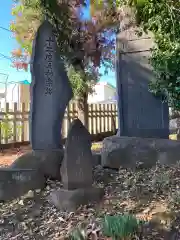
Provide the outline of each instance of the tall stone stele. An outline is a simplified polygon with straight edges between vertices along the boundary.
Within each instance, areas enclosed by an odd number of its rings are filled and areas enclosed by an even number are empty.
[[[125,15],[120,24],[120,31],[117,36],[116,55],[116,74],[118,98],[118,131],[117,135],[104,139],[102,148],[101,161],[102,166],[117,169],[120,167],[137,167],[136,162],[141,162],[143,166],[150,167],[158,161],[166,163],[169,156],[169,153],[164,150],[166,148],[161,148],[161,142],[167,146],[169,144],[174,145],[174,143],[169,143],[167,139],[169,138],[169,111],[167,103],[163,102],[163,96],[159,97],[152,94],[149,90],[149,82],[155,80],[152,67],[149,62],[149,58],[151,53],[151,49],[154,45],[152,33],[145,34],[144,32],[140,37],[136,34],[139,29],[137,27],[133,17],[133,13],[132,9],[124,9]],[[176,160],[176,156],[172,156]],[[163,151],[160,154],[159,151]]]
[[[72,91],[64,66],[62,60],[61,62],[59,51],[54,34],[52,25],[46,20],[39,27],[34,40],[31,63],[31,72],[32,78],[30,100],[31,100],[30,117],[30,140],[32,147],[32,151],[21,156],[16,159],[11,166],[12,169],[32,169],[41,170],[37,173],[47,178],[61,180],[60,169],[63,157],[63,153],[61,137],[61,128],[65,110],[72,96]]]
[[[33,45],[33,49],[31,63],[31,73],[32,77],[31,90],[31,98],[30,121],[30,139],[33,150],[53,150],[62,148],[61,135],[62,122],[64,116],[65,110],[69,102],[72,97],[72,91],[66,71],[63,63],[60,57],[59,51],[53,30],[52,26],[46,19],[40,26],[36,34],[35,39]]]
[[[153,41],[153,37],[151,33],[147,34],[143,33],[144,34],[140,37],[136,34],[137,30],[135,24],[130,27],[128,27],[132,20],[127,15],[121,23],[120,28],[120,32],[117,36],[116,57],[117,68],[116,70],[118,99],[119,121],[119,129],[118,134],[119,136],[160,138],[169,138],[169,112],[168,105],[162,101],[164,97],[155,97],[149,90],[149,83],[155,78],[152,67],[149,63],[149,58],[151,53],[151,49],[154,45]]]

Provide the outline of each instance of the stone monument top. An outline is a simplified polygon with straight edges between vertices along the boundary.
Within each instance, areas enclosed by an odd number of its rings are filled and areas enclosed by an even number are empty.
[[[60,53],[59,50],[54,33],[54,30],[51,24],[46,20],[40,25],[40,26],[36,34],[35,39],[33,45],[32,57],[31,62],[31,73],[32,77],[31,90],[31,100],[30,123],[30,137],[33,150],[54,149],[58,149],[62,147],[61,138],[61,128],[65,110],[69,102],[72,97],[72,91],[66,71],[63,62],[60,57]]]

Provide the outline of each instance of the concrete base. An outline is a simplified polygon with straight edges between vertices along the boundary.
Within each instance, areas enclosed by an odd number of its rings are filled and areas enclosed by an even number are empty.
[[[21,196],[28,192],[29,190],[42,189],[45,187],[45,179],[42,173],[36,170],[28,169],[18,169],[0,168],[0,201],[4,201],[11,200],[14,198],[20,197]]]
[[[61,180],[60,172],[60,168],[63,158],[63,150],[54,150],[50,151],[42,150],[34,150],[30,152],[23,155],[19,157],[14,161],[10,167],[10,168],[15,169],[40,169],[46,178],[49,178],[53,180]]]
[[[95,188],[91,187],[91,188],[82,189],[70,190],[62,189],[56,190],[50,194],[50,195],[48,198],[50,202],[51,203],[57,207],[55,208],[57,208],[62,211],[75,211],[76,209],[82,205],[86,205],[89,203],[99,202],[101,200],[104,195],[104,189],[100,188]]]
[[[107,168],[117,169],[121,167],[130,168],[134,168],[138,162],[142,163],[141,166],[146,168],[154,166],[158,161],[160,164],[164,164],[168,165],[170,164],[174,164],[180,160],[180,141],[176,141],[165,139],[144,138],[130,137],[126,137],[112,136],[104,139],[101,157],[101,163],[103,167],[109,167]]]
[[[93,167],[95,167],[99,165],[101,165],[101,153],[97,152],[93,151],[95,152],[92,152],[93,158],[93,164],[92,162]]]

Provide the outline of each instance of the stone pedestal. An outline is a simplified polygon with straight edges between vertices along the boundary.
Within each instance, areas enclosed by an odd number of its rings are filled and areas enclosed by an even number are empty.
[[[146,168],[154,166],[158,161],[161,164],[174,164],[180,160],[180,141],[176,141],[165,139],[146,138],[130,137],[123,137],[114,136],[106,138],[103,142],[102,155],[101,161],[102,159],[102,166],[114,169],[119,169],[120,167],[131,168],[136,167],[138,162],[140,162],[142,166],[146,167]]]
[[[57,207],[55,208],[57,208],[62,211],[75,211],[76,209],[82,205],[86,205],[90,203],[92,203],[99,202],[102,198],[104,194],[104,189],[100,188],[96,188],[90,187],[92,188],[84,188],[72,190],[60,189],[55,191],[50,194],[49,198],[48,198],[51,203]]]
[[[45,187],[45,178],[44,178],[42,173],[38,170],[26,169],[18,169],[0,168],[0,201],[4,201],[11,200],[25,194],[26,193],[30,190],[41,189]]]
[[[19,157],[14,161],[10,167],[10,168],[15,169],[40,169],[44,177],[49,178],[53,180],[61,180],[60,171],[60,167],[62,162],[63,156],[63,150],[54,150],[48,151],[39,150],[35,150],[37,151],[32,151],[23,155]]]

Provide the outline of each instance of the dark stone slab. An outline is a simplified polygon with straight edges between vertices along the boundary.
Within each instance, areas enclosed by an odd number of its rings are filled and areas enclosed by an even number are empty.
[[[137,137],[156,138],[169,138],[169,111],[167,103],[162,103],[163,97],[155,97],[149,90],[149,85],[150,81],[155,79],[152,69],[149,63],[149,58],[151,53],[150,50],[153,46],[152,36],[143,34],[143,36],[139,37],[135,34],[135,29],[131,28],[125,31],[121,31],[117,38],[117,81],[118,103],[119,120],[118,124],[119,126],[118,135],[121,136]]]
[[[5,201],[22,196],[30,190],[41,189],[45,187],[45,179],[43,175],[40,171],[36,170],[28,169],[16,169],[4,168],[0,168],[0,201]]]
[[[69,129],[67,138],[65,146],[64,157],[61,168],[61,172],[63,187],[70,190],[74,189],[81,188],[91,187],[93,182],[92,173],[93,159],[91,149],[91,138],[90,134],[86,128],[83,125],[79,119],[75,119],[71,124]]]
[[[62,211],[73,211],[77,210],[77,208],[83,205],[86,205],[90,203],[96,203],[100,201],[103,198],[104,194],[104,189],[100,188],[95,188],[91,187],[91,188],[80,189],[70,190],[62,189],[56,190],[50,194],[50,195],[48,198],[50,202],[51,203],[57,208]]]
[[[48,21],[44,21],[40,26],[38,30],[34,41],[33,48],[31,63],[31,73],[32,77],[31,90],[31,98],[30,121],[30,138],[33,150],[56,149],[62,148],[61,135],[62,122],[67,105],[72,97],[72,91],[66,71],[63,63],[59,55],[59,51],[53,31],[53,27]]]
[[[142,166],[147,168],[154,166],[158,161],[161,164],[168,164],[166,165],[174,164],[180,160],[180,141],[176,141],[165,139],[142,138],[130,137],[125,137],[111,136],[113,137],[106,138],[103,142],[102,156],[101,157],[102,162],[102,166],[105,167],[117,169],[121,167],[130,168],[135,168],[140,161]]]
[[[54,180],[61,180],[60,172],[60,168],[63,158],[63,150],[45,151],[35,150],[37,151],[32,151],[23,155],[19,157],[11,164],[10,168],[17,169],[40,169],[44,176],[47,178]]]
[[[92,152],[93,156],[93,167],[100,165],[101,165],[101,153],[99,152],[94,152],[96,151]]]

